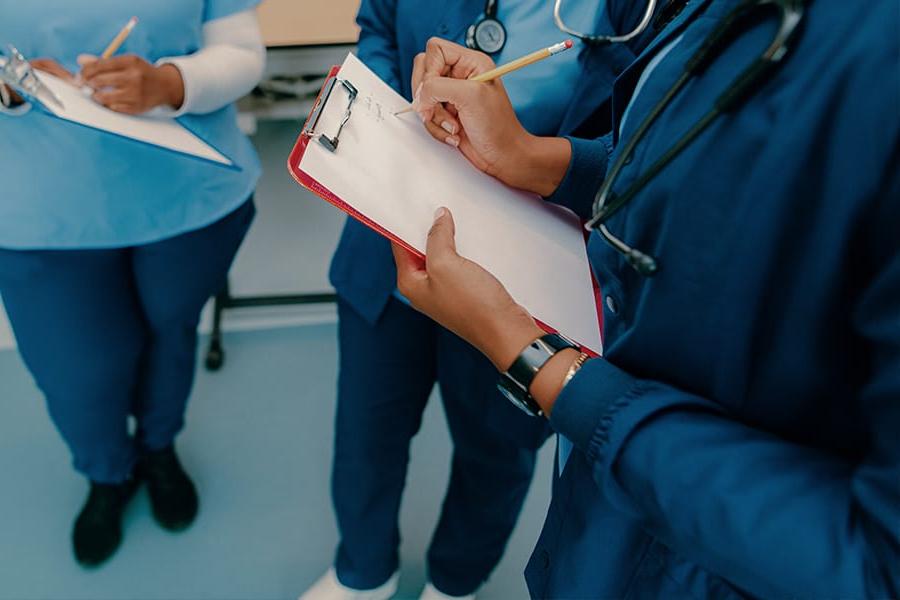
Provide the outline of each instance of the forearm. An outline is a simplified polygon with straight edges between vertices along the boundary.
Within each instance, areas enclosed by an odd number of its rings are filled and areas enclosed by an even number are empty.
[[[265,52],[254,11],[246,11],[207,23],[203,31],[203,47],[195,53],[187,56],[164,58],[157,62],[158,67],[176,70],[182,82],[180,99],[177,94],[178,85],[169,105],[177,109],[175,116],[188,113],[203,114],[215,111],[232,103],[252,90],[261,78],[265,67]],[[170,76],[176,75],[170,71]]]
[[[676,553],[716,573],[754,595],[762,597],[897,597],[900,576],[892,566],[899,562],[897,525],[900,521],[895,477],[897,442],[882,439],[888,454],[877,461],[855,464],[839,456],[790,442],[739,422],[716,403],[657,382],[636,379],[600,358],[590,361],[557,398],[550,420],[556,430],[575,442],[593,465],[594,479],[609,501],[621,511],[634,516]]]
[[[498,174],[498,178],[509,186],[528,191],[544,196],[550,196],[559,187],[568,169],[572,155],[572,149],[568,139],[556,137],[541,137],[529,135],[523,139],[518,152],[514,154],[515,158]]]

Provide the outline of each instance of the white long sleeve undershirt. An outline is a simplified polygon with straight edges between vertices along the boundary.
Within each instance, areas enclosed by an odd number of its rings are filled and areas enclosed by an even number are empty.
[[[266,55],[256,14],[252,9],[208,22],[202,28],[202,47],[194,54],[160,59],[156,65],[171,64],[180,70],[184,85],[184,103],[177,109],[164,109],[160,111],[170,116],[210,113],[230,104],[245,95],[255,87],[263,75]]]

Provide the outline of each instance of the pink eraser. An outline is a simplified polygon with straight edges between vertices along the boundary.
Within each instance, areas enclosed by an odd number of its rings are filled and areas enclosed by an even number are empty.
[[[567,49],[571,49],[572,48],[574,44],[572,40],[570,39],[565,41],[565,45]]]

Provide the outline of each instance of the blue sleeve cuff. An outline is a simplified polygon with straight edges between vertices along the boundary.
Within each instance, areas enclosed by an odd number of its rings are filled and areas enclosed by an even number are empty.
[[[546,198],[547,201],[567,207],[583,219],[590,219],[592,211],[593,199],[605,176],[612,149],[612,138],[607,135],[595,140],[588,140],[566,136],[572,146],[572,157],[567,171],[557,190],[550,196]]]
[[[599,429],[603,427],[610,414],[623,402],[628,401],[639,387],[640,381],[600,357],[588,361],[561,392],[552,410],[550,421],[556,431],[570,440],[581,450],[589,456],[591,443]]]

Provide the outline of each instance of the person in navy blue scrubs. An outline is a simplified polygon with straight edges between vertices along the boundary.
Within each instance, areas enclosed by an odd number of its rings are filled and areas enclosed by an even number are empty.
[[[410,441],[419,429],[422,413],[436,382],[439,386],[454,448],[450,480],[439,521],[427,557],[429,581],[422,598],[469,597],[483,584],[500,559],[532,480],[536,450],[548,436],[547,424],[531,418],[501,400],[491,364],[465,342],[413,309],[396,289],[396,273],[388,242],[360,223],[348,219],[332,264],[331,279],[339,295],[340,368],[332,492],[341,539],[332,569],[301,597],[307,600],[388,598],[396,591],[399,565],[398,513],[406,478]],[[532,133],[554,135],[562,128],[570,129],[595,112],[608,115],[608,93],[616,73],[635,57],[626,47],[596,49],[580,47],[503,78],[518,118]],[[463,41],[469,28],[486,16],[484,2],[452,2],[436,10],[408,0],[363,0],[357,19],[361,28],[358,55],[379,76],[407,98],[412,99],[411,79],[414,60],[433,35]],[[499,0],[494,16],[508,28],[505,46],[490,57],[499,64],[567,38],[553,23],[552,3],[542,0]],[[612,28],[604,2],[582,0],[569,2],[564,11],[569,22],[584,28]],[[574,93],[581,89],[608,90],[606,95]],[[449,135],[437,117],[430,126]],[[633,18],[626,10],[615,18]],[[490,414],[485,420],[479,417],[486,409]],[[584,72],[587,61],[595,68]]]
[[[173,1],[59,0],[35,3],[0,0],[0,40],[14,44],[40,68],[66,78],[78,72],[98,103],[119,113],[171,115],[234,161],[234,170],[57,119],[4,88],[0,119],[0,136],[8,149],[0,168],[0,290],[22,357],[46,398],[50,416],[71,450],[74,467],[90,481],[90,493],[75,522],[72,540],[76,557],[84,566],[96,566],[111,556],[121,541],[121,513],[140,481],[147,484],[154,515],[163,528],[178,531],[190,525],[198,511],[197,492],[175,453],[174,441],[184,424],[184,413],[194,377],[198,318],[207,299],[223,286],[227,272],[254,215],[252,195],[261,169],[249,140],[238,131],[233,101],[257,84],[265,57],[252,0],[185,0]],[[96,58],[133,14],[140,21],[117,55],[105,61]]]
[[[458,122],[477,151],[503,140],[492,171],[502,180],[568,206],[586,220],[596,216],[595,195],[612,172],[610,204],[638,185],[631,200],[605,221],[605,235],[621,240],[615,247],[594,230],[587,251],[604,296],[604,357],[591,358],[574,349],[522,353],[542,332],[495,278],[455,252],[453,216],[441,208],[429,235],[426,266],[395,246],[400,291],[418,308],[480,349],[502,373],[516,361],[542,365],[519,399],[544,415],[569,444],[560,446],[560,470],[545,525],[525,575],[534,598],[895,598],[900,596],[900,166],[900,6],[893,0],[874,0],[863,5],[834,0],[771,3],[728,34],[721,52],[660,111],[655,111],[709,35],[741,0],[692,0],[615,82],[613,133],[595,141],[529,137],[503,108],[507,101],[501,87],[479,88],[479,103],[471,102],[472,85],[437,76],[424,83],[419,111],[430,119],[438,99],[459,108]],[[652,177],[642,178],[714,105],[739,74],[776,40],[779,7],[806,9],[780,63]],[[481,58],[457,49],[477,66]]]

